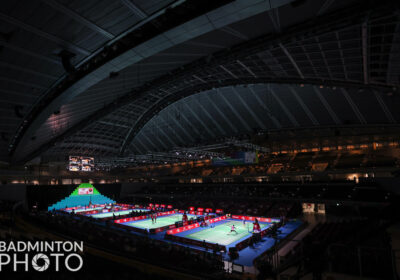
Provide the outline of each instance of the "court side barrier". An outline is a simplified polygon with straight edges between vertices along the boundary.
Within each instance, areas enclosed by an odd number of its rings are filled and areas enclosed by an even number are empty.
[[[69,207],[61,209],[58,210],[62,210],[65,211],[70,210],[77,210],[77,209],[82,207],[77,206],[73,206],[75,207]],[[100,207],[104,207],[107,205],[105,204],[96,204],[92,205],[92,207],[87,207],[86,205],[85,209]]]
[[[119,224],[128,222],[141,220],[150,218],[149,217],[149,215],[144,215],[140,216],[127,218],[119,219],[114,220],[114,224],[115,223]],[[167,212],[163,212],[157,213],[157,216],[164,216],[168,215],[175,214],[175,211],[169,211]]]
[[[89,215],[103,213],[108,213],[112,212],[111,209],[98,209],[96,210],[89,211],[83,212],[79,212],[76,214],[85,215]],[[121,211],[128,210],[132,209],[132,210],[136,208],[121,207],[123,208],[115,209],[117,211]]]
[[[114,223],[118,224],[134,221],[143,220],[148,218],[148,216],[146,215],[141,215],[143,216],[131,217],[127,218],[119,219],[114,220]]]
[[[132,214],[131,214],[134,209],[130,209],[133,210],[129,213],[123,215],[119,214],[117,213],[119,212],[114,212],[117,214],[116,217],[117,218],[119,219],[130,218]],[[96,219],[104,221],[114,220],[116,219],[112,216],[109,217],[99,218]],[[143,212],[144,215],[147,212]],[[128,210],[130,210],[129,208]],[[122,209],[121,211],[123,211]]]

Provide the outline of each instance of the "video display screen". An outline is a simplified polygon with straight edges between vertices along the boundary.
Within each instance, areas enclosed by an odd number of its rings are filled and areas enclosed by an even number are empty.
[[[94,159],[93,157],[79,156],[70,156],[69,159],[69,171],[77,171],[90,172],[94,170]]]

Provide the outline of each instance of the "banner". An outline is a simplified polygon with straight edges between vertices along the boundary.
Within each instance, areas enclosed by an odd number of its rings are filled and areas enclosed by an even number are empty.
[[[93,188],[79,188],[78,191],[78,195],[89,195],[93,194]]]
[[[157,213],[157,216],[163,216],[175,214],[175,211],[169,211],[167,212],[163,212]]]

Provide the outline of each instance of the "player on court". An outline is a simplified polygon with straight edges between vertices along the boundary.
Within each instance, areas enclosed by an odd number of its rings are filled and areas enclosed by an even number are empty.
[[[157,219],[157,213],[155,213],[154,216],[154,223],[156,223]]]
[[[231,229],[229,234],[233,232],[236,232],[234,233],[238,234],[236,230],[236,228],[234,224],[232,224]]]
[[[154,224],[154,218],[153,214],[150,214],[152,220],[152,224]]]
[[[244,216],[243,216],[242,220],[244,228],[246,225],[246,220]]]

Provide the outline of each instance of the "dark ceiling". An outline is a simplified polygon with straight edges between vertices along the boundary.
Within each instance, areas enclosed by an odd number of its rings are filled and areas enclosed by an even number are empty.
[[[172,150],[177,147],[194,145],[201,142],[263,130],[286,128],[355,125],[398,124],[400,99],[397,88],[400,82],[400,20],[399,5],[393,1],[286,0],[212,1],[142,1],[137,0],[89,1],[34,0],[30,1],[3,1],[0,7],[0,69],[1,143],[0,156],[3,161],[25,161],[44,154],[63,156],[79,153],[99,157],[120,156]],[[63,51],[72,55],[69,65],[59,57]]]

